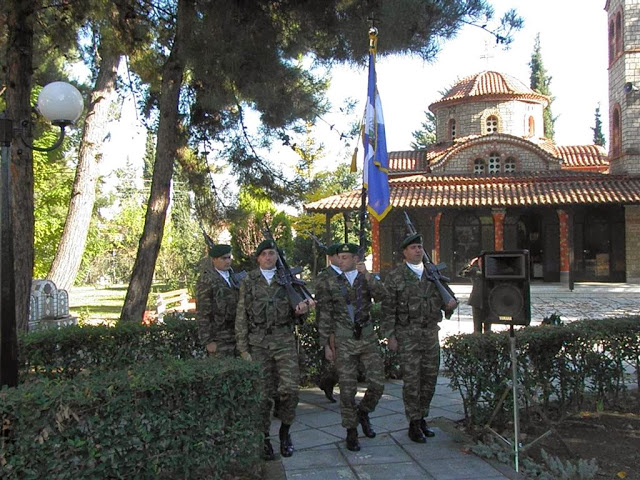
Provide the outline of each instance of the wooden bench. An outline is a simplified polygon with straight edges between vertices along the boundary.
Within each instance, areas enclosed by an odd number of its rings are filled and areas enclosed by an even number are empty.
[[[195,311],[196,306],[190,299],[187,289],[185,288],[165,292],[157,293],[156,308],[156,317],[158,322],[162,322],[164,315],[168,313],[177,312],[186,312]]]

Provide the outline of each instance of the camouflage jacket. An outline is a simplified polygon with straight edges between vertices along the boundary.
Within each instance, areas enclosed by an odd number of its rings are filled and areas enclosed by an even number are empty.
[[[228,340],[234,338],[235,316],[238,299],[238,290],[229,286],[227,282],[213,266],[208,256],[201,264],[201,271],[196,286],[196,317],[198,324],[199,337],[203,345],[223,339]]]
[[[389,273],[385,280],[387,295],[382,304],[382,313],[387,330],[383,330],[383,335],[387,337],[395,336],[396,328],[415,327],[437,327],[438,322],[442,321],[442,312],[445,306],[442,297],[435,284],[423,275],[420,279],[405,263]]]
[[[344,275],[337,275],[330,271],[331,266],[317,276],[316,283],[316,314],[320,345],[325,345],[330,335],[342,332],[352,332],[355,319],[365,326],[370,323],[370,312],[372,301],[381,301],[385,296],[385,288],[381,281],[372,275],[369,282],[363,274],[357,274],[352,287]],[[360,287],[362,291],[362,300],[358,302],[356,295]],[[349,312],[349,303],[353,309],[353,320]]]
[[[237,348],[240,353],[249,352],[249,345],[259,345],[267,335],[276,334],[292,334],[296,322],[300,317],[296,316],[290,305],[286,290],[282,285],[278,284],[275,275],[270,285],[262,275],[261,270],[258,268],[249,272],[241,284],[235,320],[235,328]]]

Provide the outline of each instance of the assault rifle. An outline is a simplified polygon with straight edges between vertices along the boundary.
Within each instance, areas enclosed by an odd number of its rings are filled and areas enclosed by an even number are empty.
[[[434,282],[440,293],[447,308],[445,312],[451,314],[458,302],[454,293],[448,285],[447,283],[451,280],[440,272],[446,268],[445,264],[434,265],[426,250],[423,249],[423,263],[425,267],[425,273],[428,279]],[[409,234],[416,234],[417,232],[406,211],[404,213],[405,223]]]
[[[232,288],[236,289],[240,289],[240,284],[248,274],[245,270],[235,273],[231,267],[229,270],[229,282]],[[215,244],[212,238],[207,234],[202,225],[200,225],[204,238],[208,248],[211,249]]]
[[[277,246],[270,229],[266,223],[263,232],[264,238],[273,242],[277,256],[276,265],[276,279],[277,283],[285,287],[291,308],[296,309],[299,303],[304,301],[313,300],[313,298],[306,286],[306,282],[300,279],[295,275],[301,271],[299,268],[295,269],[290,268],[287,264],[283,254]]]
[[[327,246],[316,236],[312,233],[308,231],[304,232],[311,237],[318,248],[322,251],[327,251]]]

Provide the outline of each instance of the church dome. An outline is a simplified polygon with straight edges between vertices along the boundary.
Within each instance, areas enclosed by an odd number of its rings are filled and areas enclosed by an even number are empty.
[[[516,100],[540,104],[545,107],[549,104],[549,98],[534,91],[518,79],[506,74],[494,71],[483,71],[460,80],[448,91],[442,99],[430,105],[429,109],[433,112],[441,106],[447,106],[474,101]]]

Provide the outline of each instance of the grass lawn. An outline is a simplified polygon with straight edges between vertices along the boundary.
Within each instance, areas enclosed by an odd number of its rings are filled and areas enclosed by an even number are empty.
[[[118,320],[120,315],[126,294],[127,289],[127,285],[113,285],[106,288],[91,286],[72,287],[69,292],[70,314],[76,316],[83,321],[91,323],[110,322]]]

